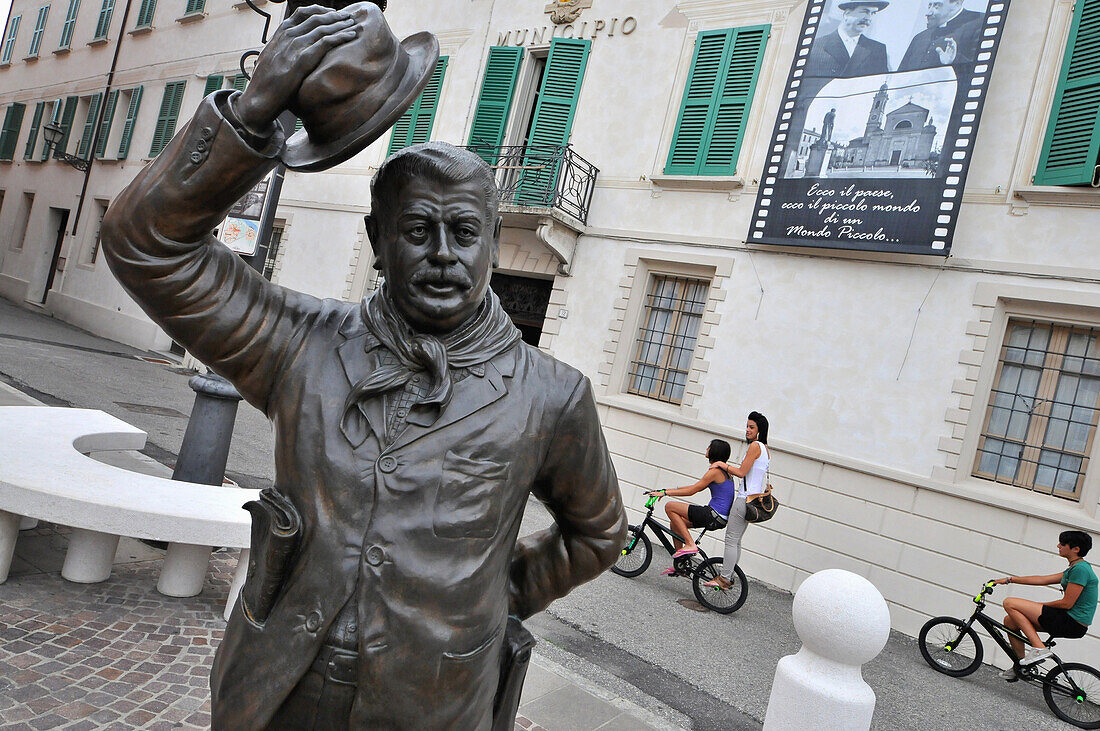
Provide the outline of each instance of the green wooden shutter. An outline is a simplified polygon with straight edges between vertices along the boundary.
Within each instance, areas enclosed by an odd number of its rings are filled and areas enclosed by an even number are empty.
[[[93,40],[106,38],[108,33],[114,6],[114,0],[104,0],[98,19],[96,29]]]
[[[549,205],[553,203],[560,163],[564,147],[568,144],[591,44],[589,40],[554,38],[552,42],[543,77],[527,143],[528,148],[524,158],[522,179],[517,187],[516,202],[529,205]]]
[[[150,150],[150,157],[156,157],[168,143],[174,134],[176,123],[182,100],[186,82],[179,81],[166,84]]]
[[[431,135],[442,84],[448,62],[448,57],[440,56],[427,85],[410,108],[402,116],[395,125],[391,137],[388,154],[412,145],[427,142]]]
[[[231,88],[238,91],[244,91],[248,82],[248,78],[242,74],[233,77],[231,81]]]
[[[118,159],[126,159],[131,141],[134,128],[142,97],[143,89],[141,85],[132,90],[123,129],[120,138],[119,146],[117,155]]]
[[[185,9],[185,14],[198,13],[204,11],[205,0],[188,0]]]
[[[33,157],[43,114],[46,102],[38,102],[35,106],[29,131],[25,146],[23,158],[30,161]]]
[[[105,156],[106,148],[117,104],[119,90],[112,90],[108,95],[103,117],[95,147],[94,153],[96,158],[102,158]]]
[[[51,123],[61,126],[63,112],[63,100],[59,98],[52,102]],[[68,128],[62,125],[63,134],[60,141],[54,148],[55,154],[66,149],[68,137]],[[48,160],[50,153],[49,148],[44,144],[42,145],[40,160],[44,161]]]
[[[204,89],[203,96],[204,98],[215,91],[221,89],[224,79],[224,77],[220,75],[212,75],[207,77]]]
[[[1100,158],[1100,0],[1077,0],[1069,38],[1040,161],[1034,180],[1038,185],[1084,185],[1093,181]]]
[[[739,28],[700,32],[665,170],[669,175],[733,175],[769,32],[769,24]]]
[[[10,20],[8,31],[8,35],[4,46],[2,58],[0,58],[0,63],[8,64],[11,60],[21,20],[21,14]]]
[[[18,136],[25,110],[25,105],[20,103],[12,103],[7,109],[4,120],[2,130],[0,130],[0,160],[12,160],[16,146]]]
[[[71,132],[76,111],[79,101],[79,97],[75,96],[66,98],[63,112],[58,116],[57,107],[55,107],[54,118],[59,123],[63,130],[63,135],[54,150],[54,156],[57,160],[66,151]],[[43,159],[45,159],[45,149],[43,152]]]
[[[94,133],[98,113],[103,97],[102,93],[96,93],[90,99],[86,119],[80,141],[77,149],[76,156],[83,158],[87,158]]]
[[[59,49],[65,49],[69,48],[73,34],[79,8],[80,0],[70,0],[70,2],[63,26],[59,45]]]
[[[30,57],[38,57],[42,37],[46,24],[50,7],[48,4],[40,8],[38,14],[34,30],[32,34],[31,42],[29,52]]]
[[[142,0],[135,27],[140,28],[147,27],[151,25],[155,10],[156,4],[156,0]]]
[[[498,149],[503,143],[505,130],[514,96],[515,86],[523,56],[523,49],[519,47],[491,47],[475,112],[468,144],[490,165],[496,164],[499,158]]]

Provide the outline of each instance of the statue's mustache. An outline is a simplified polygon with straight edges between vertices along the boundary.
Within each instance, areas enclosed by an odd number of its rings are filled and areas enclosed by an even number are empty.
[[[459,270],[441,269],[436,268],[416,272],[410,278],[411,284],[424,284],[451,285],[463,288],[469,288],[473,285],[468,277]]]

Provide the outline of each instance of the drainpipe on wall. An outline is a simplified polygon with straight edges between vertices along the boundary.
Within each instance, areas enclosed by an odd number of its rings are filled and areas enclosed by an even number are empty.
[[[97,114],[91,142],[89,148],[88,168],[85,172],[71,231],[71,235],[75,237],[95,160],[95,151],[100,138],[103,119],[105,115],[108,97],[112,88],[113,81],[119,57],[122,40],[125,34],[129,15],[133,0],[127,0],[124,11],[117,41],[102,98]]]

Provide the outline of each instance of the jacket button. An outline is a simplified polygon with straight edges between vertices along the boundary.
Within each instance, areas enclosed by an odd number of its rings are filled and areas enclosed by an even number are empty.
[[[391,456],[385,456],[380,459],[378,464],[381,471],[388,474],[394,472],[397,467],[397,459]]]
[[[321,628],[322,617],[319,611],[315,610],[306,618],[305,624],[305,628],[308,632],[313,633],[317,632]]]
[[[208,126],[202,128],[201,131],[200,136],[205,139],[209,139],[213,133],[213,129]]]
[[[203,155],[199,152],[193,152],[190,156],[190,160],[193,164],[197,164],[201,163],[203,159]]]
[[[205,139],[201,139],[196,142],[196,149],[201,152],[205,151],[207,148],[207,143]]]
[[[374,545],[369,548],[366,553],[366,562],[372,566],[379,566],[385,561],[385,552],[380,546]]]

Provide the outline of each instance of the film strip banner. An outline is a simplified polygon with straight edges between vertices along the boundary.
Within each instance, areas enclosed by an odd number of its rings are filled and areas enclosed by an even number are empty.
[[[1010,0],[810,0],[772,141],[747,242],[753,243],[937,255],[949,255],[983,106]]]

